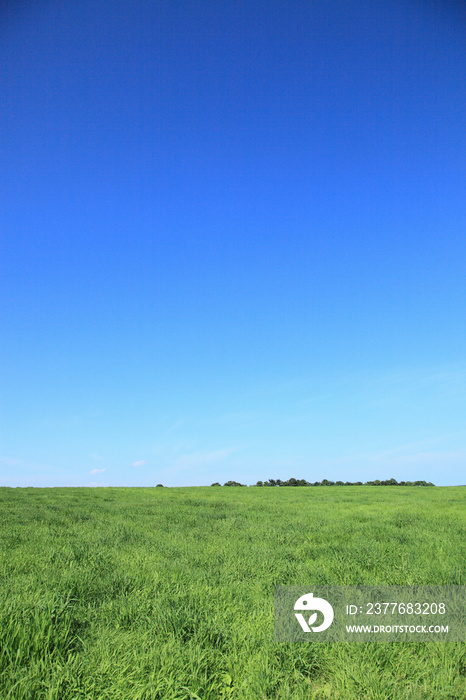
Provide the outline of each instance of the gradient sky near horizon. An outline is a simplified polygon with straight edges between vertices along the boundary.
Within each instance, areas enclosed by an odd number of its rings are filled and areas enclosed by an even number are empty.
[[[177,486],[296,477],[311,480],[425,479],[439,485],[466,484],[466,12],[460,2],[411,0],[212,1],[80,0],[8,1],[0,8],[0,110],[2,350],[0,485],[13,486]]]

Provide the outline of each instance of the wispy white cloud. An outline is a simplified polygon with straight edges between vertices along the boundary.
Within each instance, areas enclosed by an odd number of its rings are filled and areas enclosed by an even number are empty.
[[[17,458],[0,457],[0,465],[4,465],[7,467],[18,468],[17,472],[29,473],[30,472],[41,472],[44,474],[62,474],[66,471],[62,468],[57,468],[56,466],[44,463],[40,463]]]
[[[0,463],[10,467],[18,466],[24,464],[24,461],[20,459],[4,457],[0,457]]]
[[[417,465],[429,467],[435,467],[440,473],[443,468],[454,466],[458,466],[462,464],[466,464],[466,452],[420,452],[397,456],[390,461],[395,466],[401,466]]]
[[[89,472],[90,475],[98,474],[102,473],[106,471],[106,468],[102,468],[100,469],[94,469],[90,471]]]
[[[439,396],[466,396],[466,367],[462,364],[455,364],[442,367],[420,368],[408,368],[374,377],[366,383],[366,389],[373,389],[377,387],[412,393],[417,392],[434,391]]]
[[[465,480],[460,477],[466,463],[466,453],[463,449],[453,450],[446,450],[432,449],[426,441],[402,445],[385,450],[377,450],[319,459],[319,473],[326,471],[332,479],[342,478],[346,480],[382,478],[394,477],[400,480],[428,479],[437,483],[459,483]]]
[[[176,459],[172,466],[173,469],[178,470],[188,470],[196,468],[200,468],[220,462],[226,459],[231,454],[236,451],[234,448],[224,448],[219,450],[209,451],[202,451],[189,454],[185,454]]]
[[[132,463],[132,466],[136,467],[145,465],[146,463],[146,461],[144,460],[140,460]]]
[[[361,457],[370,457],[376,460],[390,459],[419,454],[452,454],[445,451],[440,451],[434,452],[433,447],[455,436],[451,434],[449,435],[441,435],[433,436],[429,439],[414,441],[393,446],[388,449],[361,453]]]
[[[177,420],[174,424],[169,427],[165,433],[164,436],[165,437],[175,431],[187,422],[188,418],[184,418]]]

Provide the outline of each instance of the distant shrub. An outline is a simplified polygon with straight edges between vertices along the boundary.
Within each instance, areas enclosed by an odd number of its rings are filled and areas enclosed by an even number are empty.
[[[368,481],[364,483],[360,481],[355,482],[343,481],[339,480],[335,482],[325,479],[319,482],[309,482],[304,479],[291,478],[285,481],[278,479],[270,479],[266,481],[258,480],[254,486],[261,487],[277,487],[320,486],[359,486],[363,485],[378,486],[436,486],[431,482],[421,480],[413,482],[409,481],[402,481],[398,482],[393,478],[382,480],[378,480]],[[231,480],[224,484],[224,486],[247,486],[244,484]],[[221,486],[220,482],[215,482],[210,486]]]
[[[158,488],[159,487],[163,487],[163,484],[157,484],[156,487]]]
[[[368,485],[375,486],[436,486],[431,482],[427,482],[423,480],[413,482],[409,481],[404,481],[398,482],[393,478],[385,480],[378,480],[368,481],[364,484],[360,481],[355,482],[343,481],[339,480],[334,482],[324,478],[321,482],[310,483],[304,479],[291,478],[285,481],[278,479],[270,479],[264,482],[258,481],[255,486],[273,487],[294,486],[354,486]],[[229,482],[225,485],[240,485],[235,482]]]

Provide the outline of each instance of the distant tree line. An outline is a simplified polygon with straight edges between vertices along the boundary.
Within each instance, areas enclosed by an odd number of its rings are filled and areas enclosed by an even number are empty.
[[[302,486],[358,486],[364,485],[379,486],[434,486],[433,482],[428,482],[424,480],[412,481],[398,481],[393,478],[386,480],[378,480],[363,482],[359,481],[355,482],[332,481],[325,479],[319,482],[312,483],[302,479],[291,478],[285,481],[278,479],[270,479],[267,481],[258,481],[254,486],[261,487],[277,487],[289,486],[293,487]],[[245,486],[247,485],[234,481],[228,481],[223,486]],[[217,481],[211,486],[222,486]]]

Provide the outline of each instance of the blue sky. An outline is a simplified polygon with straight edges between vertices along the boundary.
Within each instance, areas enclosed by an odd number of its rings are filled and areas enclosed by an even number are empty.
[[[2,304],[0,484],[10,486],[199,485],[232,479],[251,484],[268,478],[429,480],[440,485],[465,484],[466,446],[466,14],[460,3],[418,1],[193,1],[50,0],[39,3],[9,1],[0,9]]]

